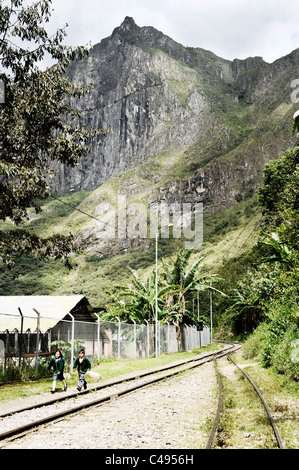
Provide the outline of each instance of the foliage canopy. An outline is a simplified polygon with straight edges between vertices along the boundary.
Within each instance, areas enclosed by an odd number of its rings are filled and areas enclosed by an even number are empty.
[[[55,170],[55,162],[73,166],[88,152],[91,139],[102,130],[86,129],[80,122],[80,113],[76,108],[76,102],[86,93],[91,92],[91,87],[69,81],[64,74],[69,62],[88,53],[88,47],[69,48],[61,44],[66,34],[64,27],[50,37],[44,25],[49,22],[51,14],[51,0],[40,0],[29,5],[23,0],[0,1],[0,63],[2,67],[0,78],[5,86],[5,100],[0,106],[0,216],[2,220],[10,219],[14,224],[20,224],[28,215],[27,211],[29,207],[40,208],[37,200],[48,196],[50,191],[50,180]],[[23,231],[19,239],[0,232],[0,254],[9,265],[12,251],[32,250],[42,256],[51,254],[53,248],[54,257],[67,255],[74,246],[63,237],[57,236],[48,240],[41,240],[41,245],[48,244],[48,250],[40,250],[31,235]],[[58,63],[43,71],[37,65],[48,56]]]

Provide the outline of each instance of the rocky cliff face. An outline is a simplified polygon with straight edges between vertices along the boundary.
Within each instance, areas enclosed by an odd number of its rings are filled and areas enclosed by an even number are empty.
[[[126,169],[144,162],[148,157],[170,149],[187,148],[197,139],[201,138],[208,143],[207,129],[212,125],[214,118],[211,109],[210,97],[211,91],[204,87],[212,87],[215,80],[223,85],[232,78],[232,71],[229,63],[205,51],[199,50],[188,50],[152,28],[139,28],[131,18],[126,18],[122,25],[114,30],[112,35],[94,47],[88,58],[72,64],[69,68],[68,74],[71,80],[94,84],[94,92],[82,102],[83,117],[87,125],[109,130],[107,137],[94,143],[90,155],[79,163],[75,171],[60,166],[54,188],[59,191],[94,189],[113,176]]]
[[[94,142],[90,153],[73,170],[59,165],[56,169],[57,175],[53,183],[53,191],[66,192],[73,190],[94,190],[105,183],[115,185],[115,177],[125,175],[121,191],[141,198],[144,187],[149,202],[162,201],[203,202],[206,213],[221,210],[249,197],[261,183],[264,164],[295,143],[291,133],[293,112],[298,108],[291,101],[291,82],[298,77],[299,49],[269,65],[259,57],[230,61],[218,57],[211,52],[198,48],[185,48],[154,28],[137,26],[132,18],[126,17],[121,26],[115,29],[110,37],[95,46],[88,57],[69,66],[68,75],[72,80],[94,85],[94,91],[81,102],[82,116],[86,125],[109,130],[107,136]]]

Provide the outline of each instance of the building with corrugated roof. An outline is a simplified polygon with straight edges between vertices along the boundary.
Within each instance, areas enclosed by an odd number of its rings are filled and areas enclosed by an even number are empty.
[[[37,316],[36,309],[40,315],[40,323],[39,328],[42,333],[53,327],[60,321],[65,319],[70,312],[77,321],[95,322],[96,317],[93,313],[93,309],[90,305],[86,297],[82,295],[59,296],[45,295],[40,296],[0,296],[0,333],[7,330],[12,331],[17,328],[20,332],[21,321],[23,316],[23,331],[29,329],[33,332],[37,327]]]
[[[2,340],[5,346],[6,353],[14,355],[32,355],[36,350],[36,344],[37,328],[39,328],[40,341],[39,346],[41,353],[49,353],[52,340],[70,341],[72,319],[85,325],[89,323],[95,323],[97,316],[93,313],[93,309],[85,296],[81,295],[59,296],[43,295],[41,296],[0,296],[0,340]]]

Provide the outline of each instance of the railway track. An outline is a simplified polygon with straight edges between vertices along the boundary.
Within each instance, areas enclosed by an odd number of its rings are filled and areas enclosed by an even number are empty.
[[[270,410],[268,405],[261,392],[255,384],[247,373],[240,367],[236,363],[231,357],[230,353],[227,358],[227,359],[234,364],[236,368],[241,371],[248,381],[252,386],[259,398],[262,403],[267,415],[270,424],[271,424],[275,437],[277,444],[278,449],[284,449],[285,447],[282,439],[274,419],[273,418]],[[221,412],[223,407],[223,398],[222,383],[220,374],[217,365],[217,358],[215,358],[215,366],[217,375],[218,385],[218,401],[217,408],[213,424],[206,447],[206,449],[211,449],[215,440],[217,430],[220,419]]]
[[[1,427],[0,440],[0,448],[8,441],[13,440],[23,436],[42,425],[59,420],[68,415],[74,414],[93,406],[97,406],[112,399],[119,397],[132,392],[138,389],[158,382],[216,359],[237,351],[242,346],[238,344],[228,344],[225,348],[215,352],[203,354],[196,356],[191,359],[183,360],[150,370],[136,373],[126,377],[125,382],[123,378],[117,378],[89,388],[88,390],[69,394],[37,404],[0,415],[0,423]],[[85,396],[92,396],[94,399],[87,400]]]

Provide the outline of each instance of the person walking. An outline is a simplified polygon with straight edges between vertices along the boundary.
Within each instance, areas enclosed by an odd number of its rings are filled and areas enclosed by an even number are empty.
[[[55,393],[56,389],[56,384],[57,380],[59,380],[63,383],[64,389],[65,392],[67,389],[67,385],[63,374],[64,370],[64,363],[65,363],[62,352],[58,349],[55,354],[52,358],[49,364],[48,369],[49,371],[52,367],[53,369],[53,383],[51,393]]]
[[[87,383],[85,379],[85,375],[87,371],[91,369],[91,364],[89,360],[85,355],[85,349],[80,349],[78,357],[75,361],[73,367],[74,371],[76,368],[78,371],[79,379],[77,387],[77,391],[81,391],[82,387],[82,385],[86,391],[87,387]]]

